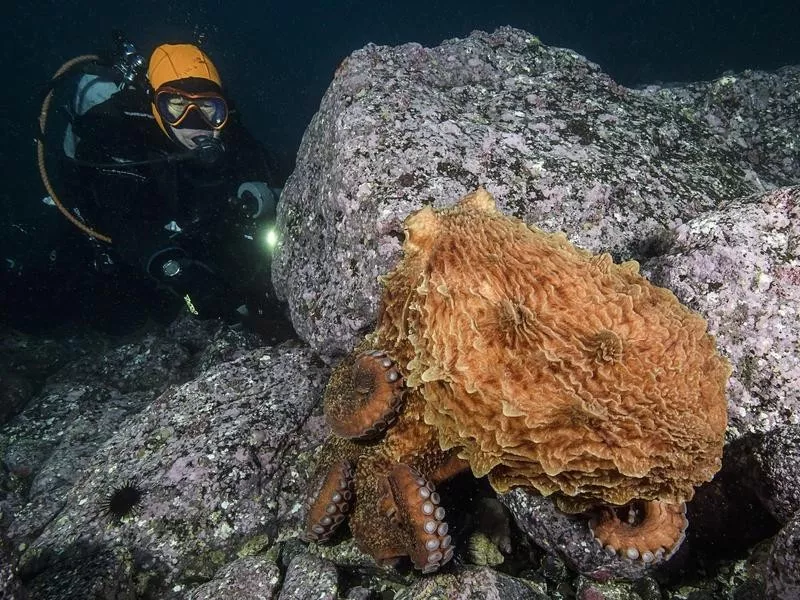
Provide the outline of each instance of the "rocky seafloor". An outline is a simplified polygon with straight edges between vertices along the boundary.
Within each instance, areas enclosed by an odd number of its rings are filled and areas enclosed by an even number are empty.
[[[598,67],[573,51],[545,46],[528,32],[505,28],[445,42],[436,48],[366,46],[343,61],[305,135],[279,208],[280,241],[272,277],[299,337],[276,345],[227,324],[182,319],[123,341],[80,330],[42,338],[2,329],[0,366],[0,597],[37,599],[106,598],[493,598],[635,599],[800,598],[800,205],[800,68],[722,75],[715,81],[629,89],[616,84]],[[688,538],[673,559],[653,567],[611,556],[594,544],[585,522],[560,515],[550,501],[518,488],[498,499],[484,482],[463,477],[442,489],[458,548],[454,561],[440,573],[423,577],[410,570],[377,567],[343,532],[330,546],[300,541],[306,485],[316,450],[327,433],[319,402],[331,367],[372,327],[378,307],[379,277],[400,258],[403,217],[424,205],[449,205],[479,185],[487,187],[502,210],[549,231],[563,231],[579,247],[641,262],[643,273],[705,317],[733,371],[728,387],[729,421],[722,471],[690,501]],[[142,493],[137,511],[115,524],[103,513],[103,500],[128,481]]]

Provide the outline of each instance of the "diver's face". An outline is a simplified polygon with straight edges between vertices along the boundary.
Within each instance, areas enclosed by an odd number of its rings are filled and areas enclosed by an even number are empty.
[[[168,85],[162,87],[155,93],[154,106],[164,127],[171,127],[170,136],[186,149],[193,150],[198,146],[193,140],[199,137],[205,137],[218,138],[228,118],[228,107],[224,98],[216,92],[196,93],[191,94]]]
[[[179,128],[170,127],[175,138],[180,144],[190,150],[196,149],[197,145],[193,139],[201,136],[206,137],[218,138],[220,134],[219,130],[216,131],[207,129]]]

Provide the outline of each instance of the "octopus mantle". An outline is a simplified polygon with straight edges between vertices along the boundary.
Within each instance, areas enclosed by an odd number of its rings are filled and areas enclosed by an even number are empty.
[[[310,495],[306,536],[322,542],[348,517],[353,535],[362,548],[381,561],[407,556],[422,571],[435,571],[452,556],[452,542],[435,486],[468,467],[476,477],[486,476],[498,492],[522,485],[552,496],[563,511],[589,513],[595,536],[608,548],[651,563],[669,555],[681,541],[686,524],[683,503],[692,497],[694,487],[711,478],[720,466],[726,418],[725,387],[731,368],[718,354],[703,318],[680,304],[671,292],[648,283],[633,260],[616,266],[607,254],[595,256],[572,246],[562,234],[548,234],[498,212],[490,194],[481,188],[448,209],[425,208],[407,217],[403,259],[385,279],[377,330],[333,372],[325,397],[325,414],[333,432],[323,449]]]

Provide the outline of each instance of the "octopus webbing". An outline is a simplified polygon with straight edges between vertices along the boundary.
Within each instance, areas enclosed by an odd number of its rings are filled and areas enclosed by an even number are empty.
[[[641,276],[634,260],[616,266],[607,254],[596,256],[575,247],[561,234],[548,234],[498,212],[490,194],[481,188],[448,209],[422,209],[405,219],[404,258],[385,278],[377,328],[332,374],[324,398],[325,415],[333,433],[323,447],[309,494],[306,539],[324,542],[347,517],[357,544],[381,563],[406,556],[423,572],[436,571],[453,556],[453,543],[435,486],[469,468],[475,477],[486,477],[498,493],[522,485],[552,497],[561,511],[586,514],[598,543],[629,558],[653,564],[669,557],[683,540],[686,523],[684,504],[699,484],[710,479],[720,466],[726,418],[725,386],[731,367],[718,353],[703,318],[680,304],[670,291],[654,286]]]

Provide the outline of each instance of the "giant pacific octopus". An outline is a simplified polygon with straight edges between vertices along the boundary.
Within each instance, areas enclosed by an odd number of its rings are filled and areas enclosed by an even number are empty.
[[[653,285],[640,275],[635,260],[616,265],[608,254],[593,255],[572,245],[563,234],[549,234],[498,212],[493,197],[481,187],[450,208],[420,210],[406,218],[402,261],[385,278],[377,328],[334,371],[325,392],[324,411],[333,433],[323,447],[309,491],[305,538],[324,542],[346,518],[358,546],[383,563],[407,556],[422,572],[436,571],[453,556],[453,544],[435,486],[466,469],[487,480],[498,493],[522,485],[552,497],[561,511],[587,514],[594,535],[605,548],[647,563],[666,559],[681,542],[686,524],[684,503],[693,496],[694,487],[710,479],[720,468],[726,417],[725,387],[731,368],[717,352],[704,319],[679,303],[670,291]]]

